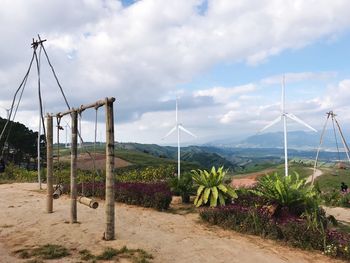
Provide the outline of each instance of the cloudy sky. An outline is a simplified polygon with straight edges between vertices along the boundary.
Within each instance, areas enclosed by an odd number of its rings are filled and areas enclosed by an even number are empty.
[[[223,138],[238,139],[254,134],[279,114],[282,75],[286,76],[287,111],[292,112],[319,130],[323,127],[325,111],[334,110],[345,128],[350,125],[349,105],[350,95],[350,1],[346,0],[175,0],[73,0],[0,0],[0,88],[0,116],[5,117],[13,95],[25,74],[32,56],[31,41],[39,34],[46,40],[45,46],[71,105],[76,106],[106,97],[115,97],[116,140],[121,141],[133,141],[145,143],[174,143],[177,136],[171,136],[164,141],[160,140],[175,123],[175,97],[179,97],[179,118],[183,125],[199,137],[195,140],[184,134],[183,141],[190,143],[200,143]],[[23,122],[34,130],[38,130],[38,100],[36,67],[32,68],[16,120]],[[42,56],[41,65],[41,77],[45,112],[58,112],[65,109],[65,105],[46,61]],[[84,140],[92,140],[94,111],[84,112],[82,118]],[[99,124],[99,138],[104,139],[104,113],[102,109],[98,114]],[[304,127],[290,123],[290,130],[300,130]],[[281,130],[280,124],[270,130]]]

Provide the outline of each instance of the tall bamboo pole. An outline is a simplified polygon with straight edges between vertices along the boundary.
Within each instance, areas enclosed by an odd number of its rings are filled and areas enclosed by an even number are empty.
[[[72,111],[71,116],[71,130],[72,134],[71,145],[71,168],[70,187],[71,192],[70,196],[71,200],[71,218],[70,222],[73,223],[77,223],[77,115],[77,111]]]
[[[40,191],[42,189],[41,176],[41,153],[40,149],[41,141],[41,123],[42,121],[41,116],[40,114],[39,122],[39,126],[37,140],[37,163],[38,181]]]
[[[47,145],[47,199],[47,205],[46,209],[47,213],[52,213],[53,211],[53,123],[52,116],[48,114],[47,114],[46,118],[47,122],[47,139],[46,137]]]
[[[106,98],[105,108],[106,110],[106,194],[105,198],[106,202],[106,207],[105,212],[106,216],[105,237],[104,235],[105,240],[111,240],[115,239],[115,207],[114,178],[113,172],[114,166],[114,123],[113,108],[113,104],[115,100],[114,98],[110,99]]]

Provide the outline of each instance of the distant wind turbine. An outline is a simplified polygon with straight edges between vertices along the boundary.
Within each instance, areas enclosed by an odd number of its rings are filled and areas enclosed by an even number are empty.
[[[287,139],[287,117],[290,119],[295,121],[303,125],[309,129],[315,132],[317,132],[318,131],[303,121],[293,114],[291,113],[287,113],[285,110],[285,76],[283,76],[282,83],[282,89],[281,110],[281,115],[259,131],[259,133],[269,128],[274,125],[280,121],[283,121],[284,135],[284,145],[285,165],[285,176],[288,176],[288,158]]]
[[[180,179],[180,141],[180,130],[194,137],[198,137],[186,129],[184,128],[182,124],[178,122],[178,98],[176,98],[176,121],[175,126],[161,139],[164,139],[171,135],[174,131],[177,131],[177,137],[178,155],[177,153],[178,161],[178,179]]]

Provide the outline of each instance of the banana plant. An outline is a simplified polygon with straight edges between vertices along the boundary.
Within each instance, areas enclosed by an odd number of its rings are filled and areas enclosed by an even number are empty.
[[[197,195],[194,201],[196,207],[210,203],[210,207],[217,207],[218,201],[220,205],[225,205],[226,199],[230,197],[233,198],[237,198],[236,192],[230,186],[226,186],[223,184],[223,180],[226,173],[224,170],[223,166],[217,169],[213,166],[210,172],[206,170],[192,170],[192,177],[194,181],[198,184]]]

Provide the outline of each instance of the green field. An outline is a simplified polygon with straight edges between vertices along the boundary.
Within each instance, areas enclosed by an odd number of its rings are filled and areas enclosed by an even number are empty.
[[[325,173],[322,176],[318,177],[315,181],[321,191],[326,191],[324,192],[335,190],[340,190],[341,181],[342,182],[346,183],[350,188],[350,170],[345,170],[332,168],[329,168],[321,170]]]

